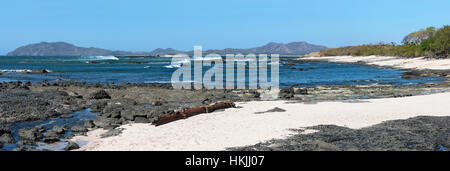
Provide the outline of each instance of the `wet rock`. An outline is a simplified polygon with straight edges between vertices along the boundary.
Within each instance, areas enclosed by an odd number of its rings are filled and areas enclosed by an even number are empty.
[[[136,117],[135,119],[135,123],[150,123],[150,121],[145,117]]]
[[[405,72],[402,74],[402,78],[405,79],[411,79],[409,80],[416,79],[420,79],[421,75],[422,77],[422,72],[418,71],[414,71],[415,70],[411,71]]]
[[[19,147],[15,148],[11,151],[26,151],[26,148],[23,146],[21,146]]]
[[[97,101],[95,102],[90,106],[91,110],[91,112],[96,113],[103,111],[104,109],[108,104],[108,102],[106,101]]]
[[[75,127],[74,125],[71,129],[72,132],[79,133],[87,132],[88,130],[85,126],[77,125]]]
[[[15,143],[15,141],[13,137],[8,133],[1,135],[0,138],[0,144],[10,144]]]
[[[77,99],[67,96],[68,94],[62,91],[46,90],[40,92],[21,89],[8,89],[8,91],[0,91],[0,122],[12,123],[24,121],[29,121],[44,120],[50,118],[56,117],[60,114],[67,114],[76,111],[85,106],[85,102],[81,99]]]
[[[104,90],[100,90],[96,92],[94,92],[94,93],[90,95],[90,99],[111,99],[111,96]]]
[[[304,95],[308,95],[308,90],[305,88],[299,88],[295,89],[294,95],[295,94]]]
[[[149,109],[148,109],[140,108],[142,109],[126,110],[122,111],[121,114],[121,118],[125,118],[123,119],[130,121],[135,121],[135,118],[138,117],[147,117],[147,113],[149,113]]]
[[[61,126],[55,125],[52,129],[53,133],[54,131],[55,133],[60,135],[65,133],[68,129],[67,126]]]
[[[78,144],[74,142],[70,141],[69,140],[68,145],[63,149],[66,151],[68,151],[75,150],[80,148]]]
[[[93,120],[86,120],[84,124],[85,127],[88,128],[95,128],[95,125]]]
[[[45,69],[41,69],[43,70],[37,70],[30,71],[28,70],[20,72],[23,74],[42,74],[49,73],[49,71]]]
[[[113,118],[117,118],[117,119],[121,118],[121,111],[117,110],[118,111],[113,111],[110,113],[110,117]]]
[[[44,133],[45,131],[45,130],[44,126],[40,125],[36,126],[33,128],[40,133]]]
[[[283,99],[290,99],[294,97],[295,93],[293,87],[288,87],[290,88],[285,88],[281,89],[279,93],[279,97]]]
[[[52,143],[60,141],[60,138],[61,134],[59,134],[55,131],[54,130],[50,130],[46,132],[44,142],[48,143]]]
[[[19,133],[19,138],[23,141],[27,143],[33,143],[37,141],[40,141],[42,138],[43,137],[42,130],[38,128],[21,128],[23,129],[19,129],[18,135]]]
[[[0,125],[0,135],[6,134],[10,134],[11,132],[10,128],[4,125]]]

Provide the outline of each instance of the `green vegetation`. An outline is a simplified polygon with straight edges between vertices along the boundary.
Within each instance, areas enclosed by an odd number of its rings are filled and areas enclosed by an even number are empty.
[[[424,30],[412,33],[405,37],[402,45],[388,44],[365,45],[357,46],[351,46],[347,47],[326,49],[321,51],[320,54],[322,56],[369,56],[371,55],[388,56],[415,57],[424,56],[436,58],[450,58],[450,26],[445,26],[437,30],[434,27],[430,27]]]

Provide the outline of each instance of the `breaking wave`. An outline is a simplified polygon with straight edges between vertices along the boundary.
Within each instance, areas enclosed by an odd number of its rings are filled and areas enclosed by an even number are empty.
[[[82,60],[118,60],[120,59],[114,56],[90,56],[88,57],[83,57]]]

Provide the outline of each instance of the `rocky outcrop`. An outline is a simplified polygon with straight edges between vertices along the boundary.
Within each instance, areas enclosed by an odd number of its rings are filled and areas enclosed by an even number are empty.
[[[111,97],[105,90],[102,90],[95,92],[92,94],[91,93],[90,99],[111,99]]]

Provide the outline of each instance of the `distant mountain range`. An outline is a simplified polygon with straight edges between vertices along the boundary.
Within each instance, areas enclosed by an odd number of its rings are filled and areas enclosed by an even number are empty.
[[[193,51],[185,52],[169,48],[167,49],[158,48],[150,52],[139,52],[117,51],[91,47],[90,48],[82,47],[78,47],[72,44],[61,42],[54,42],[50,43],[46,42],[41,42],[43,43],[32,44],[20,47],[13,51],[7,54],[7,56],[104,56],[108,55],[121,56],[147,56],[168,55],[182,53],[193,54]],[[294,42],[286,44],[272,42],[260,47],[245,49],[236,49],[230,48],[218,50],[207,50],[202,53],[205,54],[215,53],[220,55],[231,54],[236,54],[240,53],[244,54],[255,53],[255,54],[262,53],[272,54],[291,55],[301,55],[326,49],[328,47],[310,44],[306,42]]]

